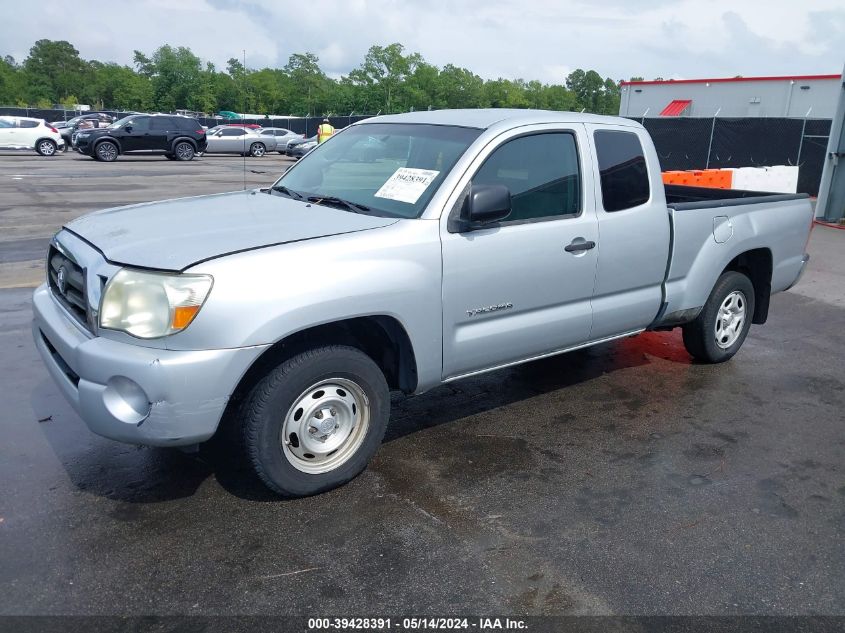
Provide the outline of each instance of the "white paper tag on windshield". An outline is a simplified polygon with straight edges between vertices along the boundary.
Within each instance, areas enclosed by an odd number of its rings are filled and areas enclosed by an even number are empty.
[[[414,205],[427,188],[438,175],[440,171],[412,168],[399,168],[381,187],[374,195],[376,197],[400,201]]]

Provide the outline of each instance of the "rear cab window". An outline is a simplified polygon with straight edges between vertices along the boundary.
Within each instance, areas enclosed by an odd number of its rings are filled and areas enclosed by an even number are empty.
[[[647,202],[650,197],[650,186],[646,158],[639,138],[635,133],[621,130],[595,130],[594,137],[598,164],[600,173],[601,192],[604,211],[615,212],[639,206]]]

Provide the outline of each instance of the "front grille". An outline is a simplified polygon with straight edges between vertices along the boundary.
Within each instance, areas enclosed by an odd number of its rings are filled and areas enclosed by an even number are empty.
[[[51,245],[48,254],[47,266],[49,283],[50,288],[53,294],[59,301],[86,329],[90,329],[88,322],[89,307],[87,301],[84,271],[78,264],[58,250],[55,246]]]

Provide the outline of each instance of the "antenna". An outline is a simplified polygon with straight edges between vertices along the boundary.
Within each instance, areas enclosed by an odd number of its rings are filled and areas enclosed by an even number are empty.
[[[245,110],[246,108],[246,52],[243,48],[242,92],[242,97],[243,99],[242,104]],[[243,190],[246,190],[246,147],[247,139],[245,133],[243,136],[242,150],[243,166]],[[245,131],[250,128],[241,128]],[[241,113],[242,118],[245,113]]]

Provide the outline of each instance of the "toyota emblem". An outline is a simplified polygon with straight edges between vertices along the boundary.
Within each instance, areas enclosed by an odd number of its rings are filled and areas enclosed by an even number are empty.
[[[65,294],[67,282],[67,269],[62,265],[57,272],[57,286],[59,291],[63,294]]]

